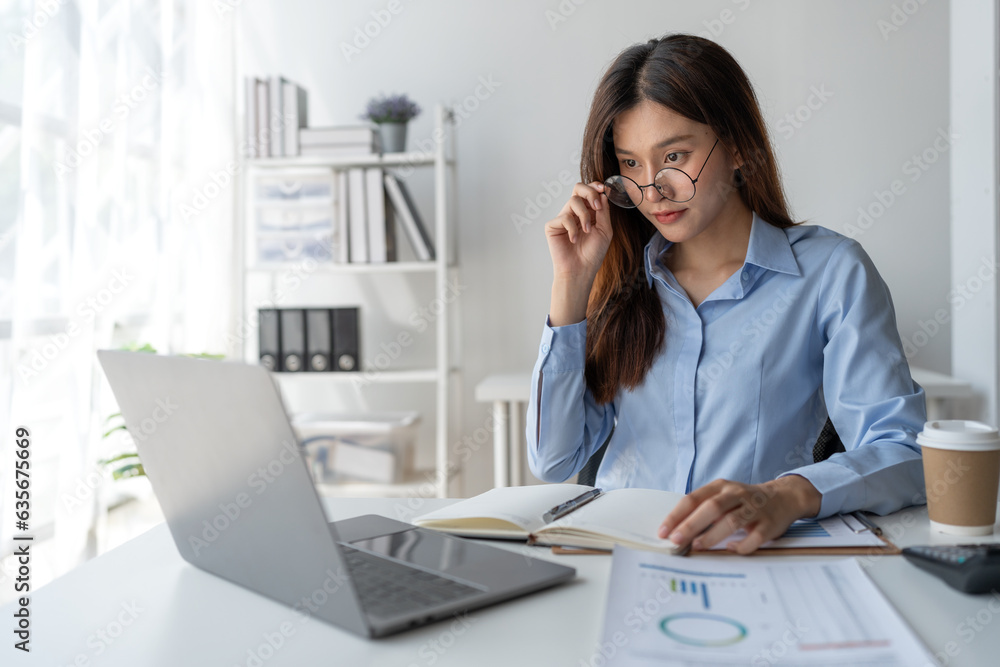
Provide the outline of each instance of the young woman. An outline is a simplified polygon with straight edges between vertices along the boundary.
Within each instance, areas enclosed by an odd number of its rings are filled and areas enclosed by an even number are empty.
[[[663,521],[659,537],[706,549],[742,527],[749,534],[729,547],[745,554],[784,532],[794,520],[862,509],[884,514],[924,500],[922,465],[915,437],[926,419],[923,389],[912,380],[898,334],[890,292],[860,244],[822,226],[801,226],[790,218],[764,122],[746,75],[728,52],[710,40],[688,35],[672,35],[629,47],[615,59],[598,85],[585,129],[580,182],[558,216],[544,226],[555,272],[549,311],[534,371],[526,425],[530,470],[543,481],[561,482],[575,475],[607,439],[609,443],[597,474],[597,486],[661,488],[689,494]],[[812,448],[829,416],[847,450],[814,464]]]

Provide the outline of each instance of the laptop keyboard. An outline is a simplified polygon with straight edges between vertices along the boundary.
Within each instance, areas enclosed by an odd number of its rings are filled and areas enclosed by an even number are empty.
[[[384,617],[402,614],[442,603],[457,601],[481,593],[480,589],[460,583],[454,580],[368,553],[341,543],[339,545],[365,611],[370,615]]]

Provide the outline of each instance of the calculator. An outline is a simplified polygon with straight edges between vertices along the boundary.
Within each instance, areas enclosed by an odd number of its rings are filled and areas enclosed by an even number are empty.
[[[940,545],[907,547],[902,550],[903,556],[911,563],[939,577],[952,587],[966,593],[985,593],[1000,587],[1000,543],[986,544]]]

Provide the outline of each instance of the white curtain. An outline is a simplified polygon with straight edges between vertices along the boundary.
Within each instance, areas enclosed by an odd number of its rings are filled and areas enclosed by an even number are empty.
[[[233,11],[218,11],[220,3],[188,0],[0,0],[0,213],[0,454],[0,554],[9,552],[13,533],[13,429],[21,425],[31,429],[31,531],[37,540],[50,536],[56,549],[51,571],[56,576],[100,551],[100,525],[105,502],[114,490],[96,459],[130,447],[123,430],[103,439],[107,417],[118,410],[95,357],[95,350],[149,342],[159,353],[225,353],[226,332],[232,330],[232,223],[238,183],[231,182],[191,215],[190,200],[213,182],[212,175],[234,160]]]

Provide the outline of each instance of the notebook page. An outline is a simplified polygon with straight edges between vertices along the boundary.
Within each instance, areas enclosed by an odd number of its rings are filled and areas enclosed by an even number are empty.
[[[657,536],[657,531],[669,512],[683,498],[685,494],[655,489],[625,488],[610,491],[570,514],[549,524],[544,533],[569,531],[577,535],[581,531],[612,537],[618,540],[641,544],[658,549],[670,549],[674,544]]]
[[[413,523],[420,526],[445,529],[453,522],[460,522],[461,527],[476,527],[475,519],[495,519],[508,522],[527,532],[533,532],[544,526],[542,515],[553,507],[580,495],[594,487],[571,484],[546,484],[515,487],[498,487],[476,496],[428,513],[414,519]],[[492,523],[486,523],[484,527],[490,527]]]

